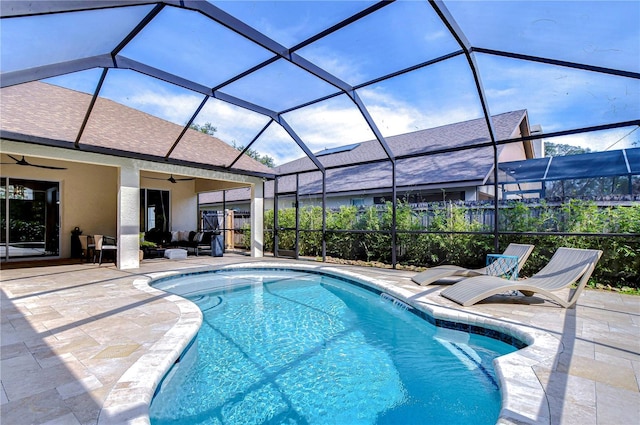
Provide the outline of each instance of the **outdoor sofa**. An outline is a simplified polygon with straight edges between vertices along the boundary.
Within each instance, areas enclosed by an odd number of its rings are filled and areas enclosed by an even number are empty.
[[[192,231],[180,231],[164,232],[152,230],[145,233],[144,240],[155,243],[160,247],[165,248],[181,248],[192,251],[197,257],[202,249],[208,251],[212,249],[212,238],[220,233],[216,231],[204,231],[200,232]]]

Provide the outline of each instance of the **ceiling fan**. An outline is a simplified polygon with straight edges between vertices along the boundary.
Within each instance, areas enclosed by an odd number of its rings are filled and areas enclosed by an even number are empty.
[[[143,177],[143,178],[159,180],[163,180],[171,182],[173,184],[177,183],[179,181],[186,181],[195,180],[195,178],[174,178],[173,175],[170,175],[170,177],[165,179],[165,178],[148,177],[144,176]]]
[[[62,167],[49,166],[43,165],[33,164],[27,161],[23,155],[21,159],[18,159],[15,157],[11,155],[6,155],[8,156],[16,162],[14,163],[15,162],[0,163],[0,164],[5,165],[15,165],[28,166],[47,169],[60,170],[66,170],[66,168]]]

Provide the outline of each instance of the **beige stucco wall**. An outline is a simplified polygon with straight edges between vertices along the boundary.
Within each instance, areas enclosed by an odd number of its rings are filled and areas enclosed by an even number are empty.
[[[197,198],[194,194],[195,181],[180,181],[174,184],[167,181],[153,180],[142,177],[141,180],[141,188],[170,191],[171,208],[170,225],[172,231],[190,230],[197,230],[198,219],[197,202]]]
[[[2,167],[2,177],[10,177],[59,182],[60,186],[61,245],[60,257],[70,257],[70,232],[77,226],[88,235],[100,234],[117,236],[118,168],[99,165],[41,159],[33,159],[34,163],[64,167],[68,170],[50,170],[10,165]],[[147,179],[141,178],[141,187],[169,191],[171,202],[171,230],[196,230],[198,223],[197,198],[194,194],[195,181],[182,181],[175,184],[155,180],[149,184]],[[11,162],[11,160],[3,153],[1,162]]]
[[[19,158],[24,154],[31,163],[63,167],[67,170],[55,170],[4,164],[0,170],[1,176],[36,180],[60,182],[60,258],[70,257],[71,251],[71,232],[76,226],[81,228],[84,234],[105,234],[119,237],[118,266],[122,268],[134,268],[138,267],[139,187],[169,190],[171,195],[171,226],[173,230],[197,230],[198,214],[196,190],[220,187],[250,186],[263,183],[261,178],[135,159],[116,157],[74,150],[11,141],[0,139],[1,162],[12,162],[7,153]],[[155,175],[166,178],[171,174],[193,177],[197,180],[182,181],[172,185],[169,181],[148,179],[143,176]],[[258,209],[256,220],[262,220],[262,209]]]
[[[527,159],[524,147],[522,143],[511,143],[504,146],[501,151],[499,157],[499,162],[506,162],[523,160]]]
[[[54,161],[42,158],[28,158],[30,162],[43,165],[66,167],[66,170],[53,170],[15,165],[3,165],[1,171],[2,177],[58,182],[60,186],[60,257],[69,257],[71,252],[71,232],[76,226],[83,230],[83,234],[103,234],[117,236],[117,168],[97,165],[63,161]],[[1,162],[13,162],[6,154],[1,154]]]
[[[61,257],[70,257],[70,232],[77,226],[87,235],[103,234],[104,235],[117,236],[117,196],[118,168],[108,167],[91,164],[70,163],[63,165],[68,167],[67,175],[61,185]]]
[[[525,149],[523,143],[512,143],[505,146],[504,147],[499,157],[499,162],[521,161],[527,159]],[[541,186],[540,183],[521,183],[517,185],[506,185],[505,188],[508,191],[539,190]],[[536,193],[531,193],[529,194],[523,194],[511,195],[507,197],[514,199],[527,198],[537,198],[540,196]],[[494,193],[492,189],[490,193]]]

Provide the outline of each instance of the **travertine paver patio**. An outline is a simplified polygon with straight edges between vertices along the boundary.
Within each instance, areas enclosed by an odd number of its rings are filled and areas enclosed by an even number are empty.
[[[83,264],[8,270],[3,270],[0,278],[2,297],[1,379],[1,424],[96,424],[102,408],[101,423],[117,423],[123,416],[109,416],[116,413],[142,417],[150,397],[149,390],[171,362],[170,357],[182,351],[181,342],[169,346],[158,341],[188,341],[198,321],[198,313],[174,296],[146,290],[141,283],[146,277],[180,269],[211,267],[258,261],[244,256],[229,254],[222,258],[193,257],[180,261],[163,260],[145,261],[137,270],[121,271],[110,265]],[[451,317],[472,313],[473,320],[483,324],[491,315],[506,326],[526,325],[531,331],[546,335],[553,349],[541,354],[551,360],[520,365],[529,371],[546,395],[540,403],[529,407],[548,413],[539,415],[539,422],[557,424],[640,424],[640,298],[607,292],[585,291],[574,310],[566,310],[540,299],[530,299],[527,304],[506,298],[463,308],[439,296],[440,286],[419,287],[410,281],[411,272],[263,258],[265,262],[283,262],[328,267],[362,275],[396,290],[398,295],[420,305],[438,309]],[[149,378],[145,388],[135,387],[129,377]],[[527,394],[506,395],[508,400],[526,400]],[[526,392],[526,385],[514,392]]]

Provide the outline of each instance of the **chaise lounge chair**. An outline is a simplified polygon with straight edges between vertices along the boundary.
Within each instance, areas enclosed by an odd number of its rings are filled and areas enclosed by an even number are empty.
[[[495,276],[482,276],[467,278],[443,290],[440,295],[464,306],[470,306],[493,295],[500,294],[510,291],[519,291],[526,296],[531,296],[535,293],[542,294],[566,308],[570,307],[575,304],[580,294],[585,286],[602,254],[602,250],[592,250],[560,247],[555,253],[545,267],[528,279],[511,281]],[[567,301],[557,296],[555,292],[566,288],[579,279],[577,288]]]
[[[469,277],[487,275],[487,267],[476,269],[469,269],[453,265],[443,265],[427,269],[426,271],[419,273],[412,277],[412,280],[420,285],[428,285],[437,281],[450,277]],[[505,250],[502,255],[518,257],[518,273],[528,258],[534,248],[534,245],[511,243]]]

